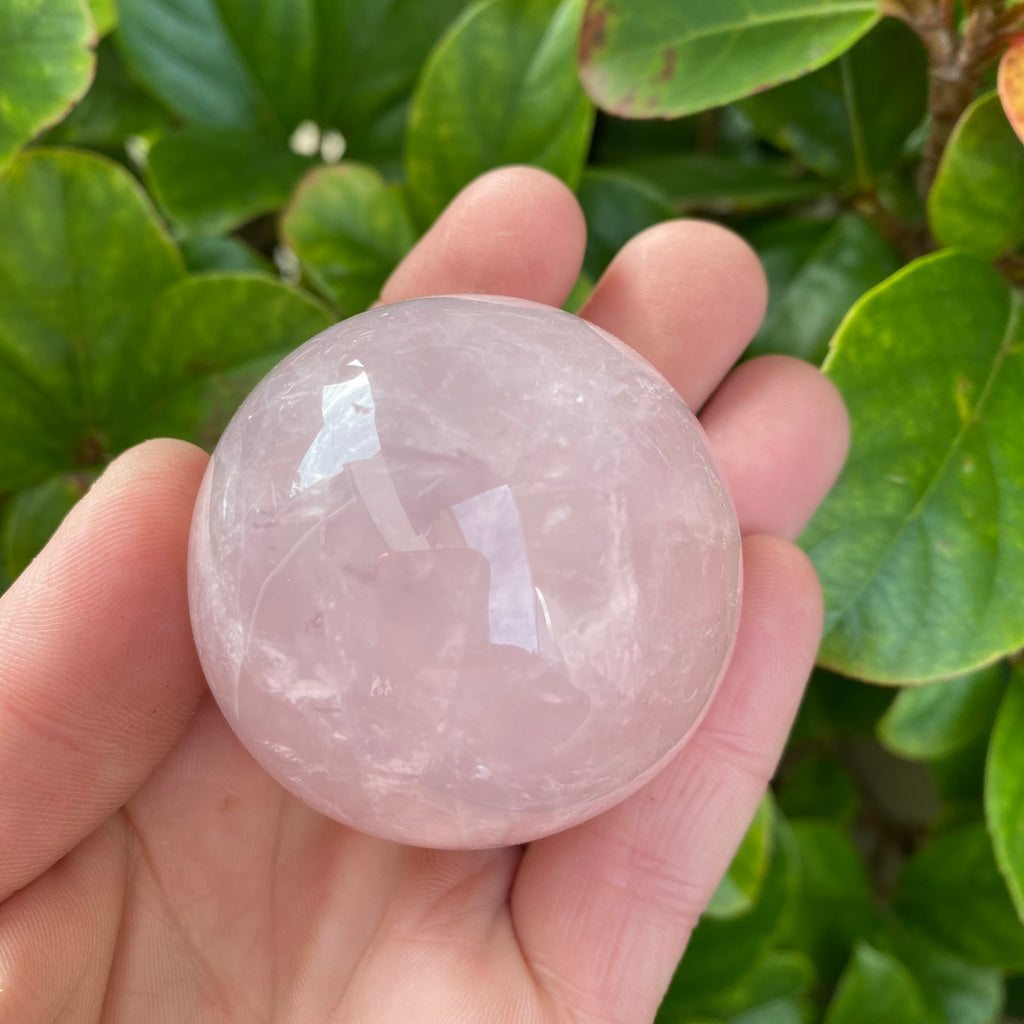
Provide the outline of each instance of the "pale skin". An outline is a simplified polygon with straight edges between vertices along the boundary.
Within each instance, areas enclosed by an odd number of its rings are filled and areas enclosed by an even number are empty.
[[[622,338],[653,362],[700,415],[734,498],[744,534],[745,595],[736,652],[713,706],[689,744],[659,776],[622,805],[574,829],[521,848],[455,853],[400,847],[350,830],[307,809],[266,776],[234,738],[208,693],[192,646],[186,604],[185,557],[191,509],[208,456],[181,441],[152,441],[118,458],[0,603],[0,1024],[598,1024],[651,1022],[691,932],[729,862],[777,763],[810,670],[821,630],[821,597],[813,569],[792,542],[837,475],[847,448],[847,417],[833,388],[812,366],[772,356],[731,368],[763,317],[766,284],[756,258],[739,238],[709,223],[677,221],[655,227],[626,244],[581,314]],[[486,175],[465,190],[388,281],[381,298],[387,302],[440,293],[499,292],[560,306],[578,276],[585,240],[583,219],[570,191],[542,172],[512,167]]]

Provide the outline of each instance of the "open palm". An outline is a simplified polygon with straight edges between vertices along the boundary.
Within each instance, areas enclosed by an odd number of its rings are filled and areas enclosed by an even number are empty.
[[[356,833],[299,804],[263,772],[235,740],[206,690],[191,642],[185,596],[185,555],[190,514],[207,456],[182,442],[152,441],[118,458],[0,605],[0,1024],[191,1024],[195,1022],[262,1024],[530,1024],[534,1022],[644,1022],[652,1019],[686,941],[752,815],[781,750],[817,646],[821,601],[812,569],[791,542],[838,472],[846,447],[846,417],[832,388],[811,366],[772,356],[729,371],[763,314],[765,286],[757,261],[742,242],[714,225],[679,221],[654,228],[628,243],[601,280],[582,314],[636,347],[697,407],[733,494],[743,532],[745,588],[740,634],[732,665],[710,712],[688,746],[661,775],[625,803],[577,828],[524,847],[458,854],[402,847]],[[568,190],[541,172],[516,167],[481,178],[461,195],[386,284],[384,302],[440,293],[486,292],[562,304],[579,271],[586,236],[581,214]]]

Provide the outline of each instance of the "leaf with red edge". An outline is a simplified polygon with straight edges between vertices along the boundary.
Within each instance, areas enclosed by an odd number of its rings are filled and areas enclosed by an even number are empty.
[[[1007,117],[1018,136],[1024,142],[1024,33],[1015,37],[1001,59],[998,72],[998,90],[1002,105]]]

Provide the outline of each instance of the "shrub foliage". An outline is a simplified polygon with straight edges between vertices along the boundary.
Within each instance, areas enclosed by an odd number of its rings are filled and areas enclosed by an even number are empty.
[[[1024,110],[1024,9],[1009,0],[350,0],[303,6],[280,0],[0,0],[0,589],[21,571],[110,457],[143,438],[170,433],[210,447],[246,390],[287,351],[334,320],[366,309],[393,267],[460,188],[487,168],[514,162],[547,167],[577,191],[591,232],[577,303],[625,240],[653,223],[683,214],[718,218],[746,236],[762,256],[773,289],[767,318],[749,353],[783,352],[821,365],[843,393],[853,421],[853,449],[841,480],[801,539],[823,580],[828,613],[819,664],[775,782],[693,940],[660,1012],[664,1024],[988,1024],[1024,1012],[1024,676],[1016,656],[1024,644],[1024,317],[1024,149],[1018,137]]]

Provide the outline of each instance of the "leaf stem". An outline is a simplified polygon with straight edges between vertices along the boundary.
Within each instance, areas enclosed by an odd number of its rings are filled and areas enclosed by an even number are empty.
[[[861,188],[870,187],[871,177],[866,152],[866,143],[857,102],[857,98],[853,83],[851,61],[847,52],[840,59],[843,96],[848,113],[855,160],[856,171],[858,183]]]
[[[916,182],[922,197],[927,198],[947,144],[957,122],[975,97],[984,70],[998,52],[998,43],[1006,30],[1007,13],[1006,0],[978,0],[965,7],[967,13],[960,29],[954,24],[953,5],[944,0],[885,0],[884,12],[904,20],[922,40],[929,56],[929,102],[930,128]]]

